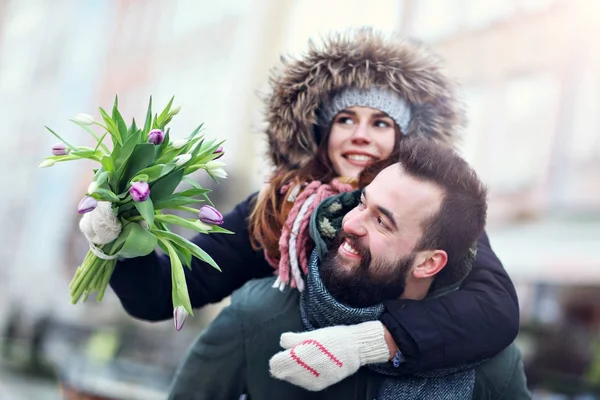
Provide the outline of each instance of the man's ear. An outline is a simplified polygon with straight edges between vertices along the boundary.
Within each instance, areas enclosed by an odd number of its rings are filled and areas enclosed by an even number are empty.
[[[448,257],[446,252],[442,250],[430,250],[424,251],[418,253],[415,259],[415,265],[412,274],[415,279],[422,279],[432,278],[437,274],[446,266]]]

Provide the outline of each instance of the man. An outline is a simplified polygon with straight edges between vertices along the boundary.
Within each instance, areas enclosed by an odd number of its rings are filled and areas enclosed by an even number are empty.
[[[271,288],[274,278],[251,281],[233,295],[231,305],[224,310],[196,342],[174,380],[170,399],[236,399],[244,393],[251,399],[374,399],[415,398],[456,399],[485,398],[514,399],[529,398],[519,351],[512,345],[491,359],[451,369],[408,375],[395,368],[390,359],[399,359],[400,354],[391,355],[387,346],[381,344],[384,333],[382,324],[377,320],[383,311],[382,301],[399,298],[421,301],[456,289],[469,271],[477,239],[483,231],[486,215],[486,190],[468,165],[450,149],[422,139],[402,139],[398,151],[398,162],[383,169],[363,191],[347,193],[330,198],[321,203],[311,218],[311,236],[315,242],[305,292],[290,290],[283,292]]]

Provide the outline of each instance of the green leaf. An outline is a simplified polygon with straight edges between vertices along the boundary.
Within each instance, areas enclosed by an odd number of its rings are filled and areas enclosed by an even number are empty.
[[[200,124],[188,137],[189,140],[193,139],[200,131],[204,124]]]
[[[159,164],[140,170],[138,174],[144,174],[148,176],[148,182],[152,182],[169,173],[175,168],[174,164]]]
[[[118,196],[113,193],[113,192],[106,189],[98,188],[95,192],[90,195],[98,200],[100,200],[114,202],[119,202],[120,200]]]
[[[148,230],[144,228],[137,223],[128,223],[121,234],[125,239],[123,246],[118,253],[121,256],[127,258],[132,258],[144,256],[153,252],[157,245],[157,237]]]
[[[175,215],[155,214],[155,220],[169,224],[177,225],[197,232],[207,234],[210,230],[210,225],[199,223],[197,223],[201,221],[195,220],[191,220],[185,219]]]
[[[187,268],[191,270],[192,256],[192,254],[186,249],[172,242],[171,244],[172,244],[176,251],[183,265],[187,267]]]
[[[142,217],[148,224],[148,226],[152,227],[154,220],[155,216],[154,211],[154,206],[152,200],[149,198],[141,202],[133,202],[136,208]]]
[[[122,145],[122,140],[116,125],[114,121],[110,117],[103,108],[99,107],[100,113],[106,125],[107,130],[109,131],[113,140],[113,147],[116,147]]]
[[[146,137],[151,129],[152,117],[152,96],[150,96],[149,103],[146,116],[143,132],[144,137],[145,135]]]
[[[216,225],[212,225],[212,230],[211,228],[210,233],[214,233],[231,234],[235,234],[235,233],[226,229]]]
[[[117,107],[117,100],[115,96],[115,104],[112,111],[113,119],[115,121],[117,129],[122,140],[125,140],[128,136],[128,131],[127,126],[122,116]]]
[[[168,103],[167,106],[166,106],[158,117],[158,121],[159,123],[163,123],[168,115],[169,115],[169,112],[174,99],[174,96],[173,96]]]
[[[171,261],[172,281],[172,289],[173,305],[176,306],[180,305],[184,307],[189,314],[193,316],[193,313],[189,297],[185,275],[181,261],[178,256],[175,249],[168,240],[160,239],[160,240],[166,248]]]
[[[198,137],[188,141],[186,145],[181,148],[180,153],[189,153],[192,155],[192,159],[194,158],[193,155],[197,150],[197,148],[202,147],[204,141],[204,137]],[[194,151],[190,153],[190,152],[193,148]]]
[[[200,195],[211,192],[211,190],[210,189],[200,188],[191,188],[193,189],[189,189],[179,192],[175,193],[176,195],[188,197],[192,197]]]
[[[190,252],[194,256],[199,259],[207,263],[216,269],[222,272],[220,268],[210,255],[203,250],[192,242],[174,233],[162,230],[151,230],[160,238],[167,239]]]
[[[78,150],[70,152],[72,153],[70,154],[75,155],[81,158],[91,158],[96,155],[96,152],[93,150]]]
[[[179,169],[171,173],[170,173],[154,182],[151,186],[151,192],[150,196],[153,201],[157,201],[165,197],[172,195],[174,191],[180,183],[184,173],[182,169]]]
[[[125,213],[134,209],[135,207],[133,203],[136,203],[132,201],[130,202],[129,202],[120,206],[119,207],[118,214],[123,216],[127,216],[126,215]]]
[[[46,159],[50,159],[55,161],[56,162],[68,161],[75,160],[79,160],[82,158],[75,155],[69,154],[70,155],[55,156],[51,156],[44,158]]]
[[[128,132],[128,136],[129,136],[137,132],[138,130],[137,125],[136,127],[135,117],[134,119],[133,117],[131,126],[129,128]]]
[[[131,135],[133,136],[128,137],[125,143],[120,147],[115,149],[112,154],[112,159],[113,157],[115,167],[117,170],[123,166],[131,155],[135,147],[138,143],[138,137],[135,135]]]
[[[126,163],[126,168],[124,174],[120,179],[121,181],[121,185],[120,189],[123,190],[127,185],[130,179],[134,176],[141,170],[149,166],[154,160],[154,145],[150,143],[144,143],[136,145],[131,155]]]
[[[108,133],[109,132],[105,132],[97,141],[97,144],[94,150],[94,152],[98,151],[98,147],[102,147],[108,154],[109,152],[107,148],[103,143],[104,138],[105,138]]]
[[[109,156],[104,156],[101,160],[102,167],[107,171],[112,172],[114,172],[114,166],[112,158]]]
[[[87,131],[96,141],[96,142],[101,143],[101,140],[97,134],[92,130],[90,126],[84,124],[78,121],[73,119],[68,119],[72,122],[73,122],[79,126]],[[109,148],[108,150],[107,146],[102,143],[100,145],[106,153],[110,153]],[[105,132],[106,135],[109,132]]]
[[[203,200],[196,199],[182,196],[176,196],[174,195],[158,200],[154,203],[155,209],[172,209],[180,206],[184,206],[192,204],[195,204],[203,202]]]
[[[142,174],[138,173],[138,174],[134,176],[131,180],[131,182],[137,182],[139,181],[144,182],[148,182],[148,175],[144,174]]]
[[[190,184],[193,187],[199,189],[203,189],[201,185],[195,180],[188,176],[184,176],[183,180]]]
[[[157,158],[160,158],[165,151],[168,147],[170,140],[170,128],[168,128],[165,133],[164,140],[161,144],[157,146]]]
[[[47,130],[49,131],[59,140],[72,150],[77,150],[77,147],[74,146],[70,144],[65,140],[62,138],[55,132],[47,126],[44,125]]]
[[[214,159],[214,152],[220,145],[224,143],[223,141],[216,143],[213,139],[210,143],[202,147],[201,151],[197,151],[199,148],[194,149],[193,158],[192,164],[204,164]]]

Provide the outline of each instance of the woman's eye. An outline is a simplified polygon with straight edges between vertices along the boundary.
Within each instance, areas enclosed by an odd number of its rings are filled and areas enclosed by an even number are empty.
[[[391,126],[389,122],[381,120],[375,122],[375,126],[381,128],[387,128]]]
[[[347,117],[342,117],[338,118],[337,122],[341,124],[352,124],[353,122],[351,118]]]

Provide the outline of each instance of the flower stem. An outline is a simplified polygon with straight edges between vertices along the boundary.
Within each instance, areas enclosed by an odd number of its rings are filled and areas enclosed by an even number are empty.
[[[102,280],[98,289],[97,302],[101,302],[104,296],[107,287],[113,272],[116,265],[116,260],[110,260],[104,265],[103,270],[103,275]]]

